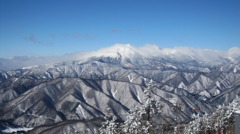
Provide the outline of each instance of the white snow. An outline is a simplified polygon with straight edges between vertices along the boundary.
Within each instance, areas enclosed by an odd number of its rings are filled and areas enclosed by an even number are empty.
[[[216,81],[216,83],[217,87],[221,88],[220,82],[218,81]]]
[[[86,120],[86,116],[83,110],[83,107],[81,105],[80,103],[76,109],[76,113],[80,115],[84,115],[83,116]]]
[[[185,88],[187,86],[182,82],[181,82],[178,87],[179,88]]]
[[[235,113],[240,114],[240,110],[236,110],[238,111],[235,111]]]
[[[216,91],[214,93],[215,96],[219,94],[220,94],[220,92],[217,88]]]
[[[238,69],[237,66],[236,66],[233,71],[235,73],[236,73]]]
[[[34,128],[27,128],[24,127],[20,128],[8,128],[4,130],[1,131],[4,133],[16,133],[18,131],[25,131],[26,132],[31,130]]]
[[[113,97],[115,98],[115,96],[118,90],[116,90],[112,92]]]
[[[170,65],[166,65],[169,67],[175,69],[177,69],[177,67],[173,65],[169,64]]]
[[[114,58],[121,56],[123,57],[121,58],[126,58],[135,56],[138,53],[134,50],[136,50],[135,47],[131,46],[133,45],[127,44],[124,45],[120,44],[116,44],[116,45],[109,47],[101,49],[95,52],[93,52],[88,56],[93,57],[91,56],[100,57],[116,57]]]
[[[6,73],[3,73],[3,75],[7,80],[8,77]]]
[[[153,80],[151,78],[149,82],[151,85],[153,82]]]
[[[137,90],[137,99],[142,103],[139,92]]]
[[[133,81],[133,77],[132,79],[131,75],[129,75],[127,76],[130,82],[132,83]]]
[[[208,69],[210,68],[205,68],[201,69],[201,72],[203,72],[207,73],[212,72]]]
[[[206,96],[202,97],[202,100],[206,101],[208,99],[205,97]]]
[[[196,60],[200,63],[207,65],[219,65],[226,62],[222,59],[228,59],[233,60],[240,56],[240,47],[235,47],[230,49],[226,51],[206,49],[198,49],[187,47],[162,48],[157,45],[150,45],[148,44],[144,46],[135,46],[128,44],[115,44],[115,45],[95,51],[85,52],[79,52],[60,56],[38,57],[18,57],[11,59],[6,59],[2,61],[5,66],[5,69],[21,68],[28,69],[34,68],[34,65],[54,64],[57,63],[72,61],[86,60],[87,58],[94,57],[107,57],[118,58],[120,57],[124,59],[127,58],[133,59],[157,57],[160,58],[165,58],[175,60],[181,62]],[[175,68],[174,66],[171,67]]]
[[[203,75],[201,75],[200,78],[204,89],[206,89],[208,86],[208,84],[213,82],[211,79]]]
[[[209,94],[210,93],[205,90],[204,90],[200,92],[199,95],[204,96],[210,98],[212,96]],[[204,98],[203,99],[204,101]],[[205,99],[206,99],[206,98],[205,97]]]
[[[178,100],[176,99],[178,98],[169,98],[169,102],[171,102],[175,107],[176,105]]]
[[[229,124],[234,113],[240,113],[240,99],[237,95],[236,98],[228,105],[227,106],[223,105],[219,105],[217,109],[211,114],[205,114],[201,117],[199,114],[191,116],[194,120],[187,124],[185,130],[184,129],[184,134],[203,133],[204,133],[203,129],[201,128],[209,128],[214,130],[218,130],[220,128],[226,128],[226,124]]]
[[[14,78],[13,82],[15,82],[20,78]]]

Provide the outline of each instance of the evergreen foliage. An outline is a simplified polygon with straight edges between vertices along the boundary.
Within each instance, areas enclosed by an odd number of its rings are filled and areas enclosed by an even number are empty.
[[[184,131],[184,134],[192,134],[211,133],[225,133],[230,131],[231,124],[235,123],[234,122],[234,112],[238,110],[240,110],[240,99],[237,95],[236,97],[228,106],[220,105],[214,113],[210,115],[206,114],[201,117],[198,115],[193,115],[193,119],[195,119],[189,123],[186,127]]]
[[[159,101],[154,100],[152,89],[153,89],[153,84],[151,80],[144,92],[145,94],[145,99],[143,103],[139,106],[133,107],[135,108],[130,109],[129,114],[127,118],[123,124],[116,124],[114,119],[108,120],[106,120],[100,130],[102,134],[110,134],[123,133],[140,134],[159,133],[162,131],[161,124],[159,123],[159,119],[161,115],[163,104]]]
[[[116,134],[120,133],[120,131],[118,127],[119,124],[116,122],[116,118],[112,113],[110,108],[107,109],[107,114],[104,118],[106,121],[102,123],[102,127],[100,129],[100,134]]]
[[[130,109],[129,114],[124,122],[120,124],[116,122],[116,117],[112,116],[110,113],[105,116],[106,121],[103,124],[103,125],[100,129],[101,134],[158,134],[163,134],[164,129],[162,124],[160,124],[159,120],[161,116],[163,105],[161,102],[154,99],[152,90],[154,87],[151,81],[144,92],[145,94],[145,99],[141,105]],[[238,96],[227,106],[221,105],[217,108],[215,112],[210,115],[206,114],[202,116],[198,114],[192,116],[193,120],[185,126],[183,134],[197,134],[220,133],[226,133],[230,132],[230,128],[234,121],[234,112],[240,109],[240,99]],[[175,125],[173,133],[180,133]],[[112,111],[109,108],[108,111]]]

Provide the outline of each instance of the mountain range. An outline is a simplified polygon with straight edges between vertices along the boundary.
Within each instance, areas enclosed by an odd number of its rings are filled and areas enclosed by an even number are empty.
[[[0,71],[0,126],[5,129],[7,124],[12,124],[23,127],[34,128],[29,133],[49,133],[53,132],[70,133],[75,133],[83,130],[87,133],[97,133],[98,129],[101,125],[103,118],[107,113],[107,109],[110,108],[119,121],[125,120],[129,110],[143,102],[145,97],[144,91],[147,87],[148,81],[153,81],[154,87],[153,91],[155,99],[160,100],[163,104],[163,113],[160,119],[163,124],[170,124],[185,123],[191,120],[191,115],[194,114],[212,113],[216,109],[218,105],[230,103],[237,95],[240,95],[240,48],[236,47],[226,51],[203,49],[198,49],[183,47],[171,48],[161,48],[155,45],[148,45],[141,47],[117,44],[111,47],[92,52],[83,52],[65,55],[64,56],[25,58],[22,63],[18,65],[18,70],[12,66],[22,61],[21,60],[11,59],[0,59],[0,65],[1,69],[6,71]]]

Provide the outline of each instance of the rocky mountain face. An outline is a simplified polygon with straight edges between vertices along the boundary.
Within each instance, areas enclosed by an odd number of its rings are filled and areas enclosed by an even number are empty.
[[[89,133],[95,133],[102,119],[107,113],[107,108],[111,108],[114,114],[120,121],[125,120],[126,116],[131,108],[142,103],[145,97],[144,91],[147,87],[147,83],[152,79],[154,84],[154,96],[157,100],[161,100],[163,104],[163,112],[161,122],[165,124],[170,124],[183,123],[189,121],[193,113],[210,113],[215,110],[219,104],[227,104],[233,100],[236,95],[240,95],[240,75],[239,58],[232,59],[228,57],[220,57],[210,64],[210,62],[197,57],[169,52],[163,56],[158,55],[148,56],[142,54],[140,50],[135,50],[133,46],[115,46],[113,51],[108,49],[97,54],[93,54],[78,60],[63,62],[55,64],[48,64],[37,66],[27,67],[20,69],[9,71],[0,71],[0,120],[7,121],[19,126],[32,128],[37,127],[30,132],[54,132],[60,131],[65,128],[66,133],[73,133],[78,130],[73,128],[89,129]]]

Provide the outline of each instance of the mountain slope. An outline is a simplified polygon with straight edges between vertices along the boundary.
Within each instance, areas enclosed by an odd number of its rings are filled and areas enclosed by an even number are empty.
[[[94,53],[85,54],[84,58],[72,61],[62,62],[55,64],[48,64],[37,66],[32,66],[10,71],[0,71],[0,120],[11,120],[11,122],[20,126],[29,127],[36,127],[40,125],[50,125],[57,122],[71,120],[90,120],[107,115],[106,109],[110,107],[116,117],[120,120],[125,120],[128,110],[137,105],[141,104],[145,97],[144,92],[147,83],[152,79],[155,85],[153,90],[154,96],[157,100],[161,100],[164,105],[163,115],[160,120],[165,124],[172,124],[189,121],[193,113],[211,113],[219,104],[224,103],[226,104],[233,100],[235,96],[240,94],[240,75],[239,60],[233,60],[223,55],[222,57],[212,56],[215,61],[209,64],[210,60],[206,60],[200,54],[210,52],[206,50],[195,50],[189,55],[183,53],[186,48],[182,48],[183,52],[157,48],[151,45],[149,49],[138,48],[128,45],[117,45],[110,48],[104,49]],[[149,55],[153,48],[156,49],[154,54]],[[175,121],[177,115],[179,120]],[[177,107],[179,103],[181,107]],[[231,56],[236,57],[236,55]]]

